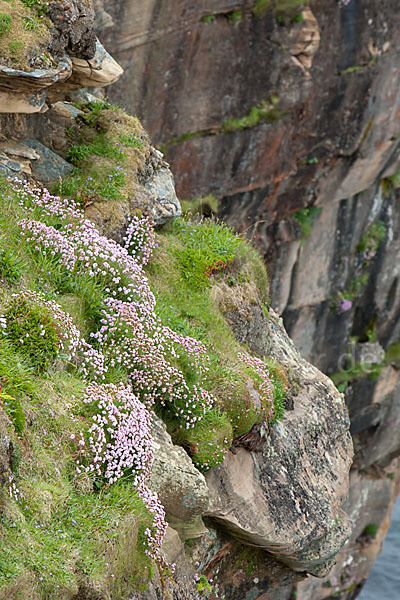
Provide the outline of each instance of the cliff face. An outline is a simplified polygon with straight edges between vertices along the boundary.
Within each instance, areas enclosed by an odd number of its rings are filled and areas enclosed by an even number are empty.
[[[155,419],[152,432],[155,457],[149,485],[158,492],[170,524],[163,548],[168,561],[177,563],[174,585],[154,578],[148,591],[131,596],[148,600],[169,596],[182,600],[208,594],[211,598],[277,600],[323,598],[332,594],[351,599],[369,572],[389,524],[391,507],[398,490],[399,350],[398,234],[400,226],[396,204],[397,185],[396,14],[394,3],[351,3],[340,10],[335,2],[312,3],[310,9],[290,0],[247,2],[143,2],[138,10],[131,2],[95,0],[99,35],[127,72],[108,95],[143,118],[155,141],[162,145],[174,171],[180,197],[192,198],[212,191],[218,198],[222,217],[257,243],[270,270],[272,306],[268,311],[266,285],[250,254],[232,260],[232,265],[219,274],[220,263],[209,270],[212,284],[205,317],[196,313],[198,298],[189,295],[174,261],[182,240],[163,232],[149,272],[149,280],[167,307],[165,316],[182,331],[214,332],[214,322],[225,328],[211,339],[235,350],[233,387],[216,386],[221,397],[236,393],[260,412],[261,398],[251,379],[243,379],[243,344],[256,356],[275,360],[270,368],[285,385],[284,418],[273,425],[258,423],[235,436],[224,462],[202,476],[183,449],[174,446],[162,423]],[[122,70],[92,35],[93,16],[86,2],[76,0],[65,6],[66,26],[58,4],[53,2],[47,29],[62,44],[53,56],[63,64],[62,82],[56,69],[3,70],[0,89],[15,101],[1,121],[0,173],[54,185],[62,176],[61,191],[78,198],[101,232],[122,243],[124,228],[139,207],[152,214],[160,224],[180,213],[169,169],[136,120],[80,90],[83,86],[95,88],[113,83]],[[62,590],[66,598],[108,598],[116,588],[83,578],[78,562],[72,585]],[[1,414],[1,476],[4,483],[13,462],[13,442],[20,438]],[[180,437],[194,460],[209,438],[207,429],[198,440]],[[319,368],[332,376],[347,399],[356,454],[348,487],[353,450],[344,398]],[[121,163],[114,147],[120,143],[130,161],[120,182]],[[286,326],[305,358],[300,357],[273,308],[283,314]],[[62,398],[47,391],[41,400],[52,409]],[[125,530],[118,538],[123,554],[130,539]],[[28,412],[30,430],[44,425]],[[204,577],[196,584],[195,564]],[[115,176],[118,185],[101,179]],[[74,21],[83,26],[82,39]],[[92,498],[89,480],[85,493]]]
[[[343,599],[352,597],[369,572],[388,525],[398,477],[399,373],[400,300],[399,277],[399,94],[399,4],[394,0],[385,2],[352,0],[343,8],[334,1],[312,1],[306,9],[289,2],[162,2],[146,0],[139,9],[129,2],[97,0],[99,34],[127,73],[108,93],[140,116],[171,164],[180,196],[188,199],[213,192],[219,200],[219,212],[227,222],[253,239],[263,254],[271,276],[272,306],[282,314],[289,333],[304,356],[333,378],[345,394],[352,424],[355,453],[348,509],[354,522],[353,536],[329,583],[300,584],[299,598],[322,598],[338,591]],[[377,526],[376,536],[363,533],[371,522]]]

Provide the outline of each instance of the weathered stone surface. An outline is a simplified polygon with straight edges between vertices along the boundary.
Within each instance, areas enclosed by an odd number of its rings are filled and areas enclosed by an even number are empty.
[[[279,323],[277,316],[271,310],[270,327],[272,341],[271,355],[290,372],[295,390],[294,411],[287,411],[283,419],[268,432],[262,453],[258,454],[250,453],[240,447],[235,454],[228,454],[223,464],[207,473],[206,478],[210,491],[210,506],[207,514],[217,520],[243,541],[261,547],[295,570],[306,571],[318,575],[323,574],[331,566],[332,560],[351,534],[351,526],[348,518],[341,508],[348,492],[348,476],[352,455],[352,445],[349,430],[349,422],[343,399],[329,379],[301,358]]]
[[[161,582],[158,572],[155,574],[146,591],[129,594],[128,600],[207,600],[208,595],[197,591],[194,575],[195,572],[193,567],[187,559],[185,553],[184,546],[177,533],[172,527],[168,527],[164,540],[162,548],[163,553],[166,559],[170,564],[174,563],[176,567],[173,577],[171,581],[167,579]]]
[[[338,556],[336,564],[330,573],[321,582],[311,577],[297,584],[297,599],[302,600],[322,600],[326,598],[338,597],[342,600],[352,600],[359,591],[369,575],[376,557],[380,553],[385,536],[390,525],[391,514],[395,500],[400,490],[400,476],[395,477],[395,473],[399,474],[399,462],[397,458],[385,471],[365,473],[351,472],[350,481],[350,495],[345,505],[353,524],[353,534]],[[367,525],[372,525],[376,527],[376,535],[363,534]]]
[[[181,215],[181,206],[175,192],[173,176],[168,167],[167,163],[160,158],[161,154],[155,148],[151,148],[150,155],[138,176],[139,181],[135,187],[135,193],[127,200],[115,200],[107,202],[95,202],[86,208],[86,216],[93,221],[102,233],[122,244],[126,229],[131,218],[139,210],[152,217],[156,226],[162,225]]]
[[[120,78],[123,72],[122,68],[105,49],[100,42],[96,39],[95,53],[93,57],[88,59],[72,57],[72,74],[67,84],[63,89],[66,90],[72,90],[84,87],[102,87],[113,84]]]
[[[90,3],[86,0],[70,0],[66,4],[53,1],[49,5],[50,10],[49,15],[54,25],[54,29],[50,49],[53,54],[57,56],[61,55],[65,53],[85,59],[90,59],[94,57],[96,40],[94,30],[94,21],[95,15]]]
[[[290,30],[289,37],[291,42],[289,50],[296,65],[300,65],[307,77],[309,77],[309,70],[312,66],[313,58],[319,47],[320,41],[320,33],[318,23],[309,7],[306,7],[302,13],[302,20],[298,27],[294,27]]]
[[[152,432],[154,453],[155,457],[148,486],[157,493],[166,511],[168,522],[177,529],[183,538],[196,537],[204,533],[205,529],[200,517],[206,512],[208,505],[208,489],[204,477],[195,467],[184,449],[173,444],[164,424],[159,419],[155,418]]]
[[[40,157],[32,163],[32,172],[36,179],[45,185],[50,187],[59,181],[59,177],[64,178],[72,171],[73,166],[61,157],[53,152],[48,148],[36,140],[25,140],[25,145],[35,150],[35,151]]]
[[[45,70],[37,69],[30,72],[25,72],[0,65],[0,113],[26,113],[28,114],[40,112],[44,107],[48,88],[64,81],[71,75],[72,69],[72,64],[70,59],[66,55],[60,60],[57,68]]]
[[[180,203],[176,195],[173,176],[169,168],[163,167],[154,173],[151,179],[145,183],[145,189],[152,195],[152,202],[151,211],[156,225],[162,225],[181,215],[181,210]]]

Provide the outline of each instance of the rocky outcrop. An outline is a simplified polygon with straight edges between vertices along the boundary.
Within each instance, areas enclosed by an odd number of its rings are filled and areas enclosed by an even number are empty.
[[[274,3],[236,2],[160,3],[155,0],[143,1],[140,13],[127,1],[96,0],[95,9],[101,14],[99,35],[128,73],[110,91],[111,97],[124,103],[142,117],[154,140],[163,145],[175,176],[178,193],[187,198],[214,193],[220,201],[220,215],[233,226],[252,238],[264,255],[271,277],[272,305],[282,314],[289,333],[305,358],[334,378],[346,395],[356,453],[349,500],[356,529],[347,547],[359,547],[359,517],[378,508],[384,517],[375,540],[382,540],[397,489],[385,475],[387,469],[395,469],[400,450],[397,429],[399,416],[398,400],[400,319],[398,178],[399,163],[399,128],[398,61],[400,16],[398,2],[351,1],[341,8],[340,3],[312,1],[299,19],[275,11],[288,3]],[[352,560],[352,584],[339,589],[343,600],[350,597],[368,574],[381,541],[370,545],[365,537],[361,542],[365,551]],[[303,600],[331,595],[332,589],[315,582],[299,587],[299,597]],[[369,492],[371,476],[385,490],[383,502]],[[376,235],[377,223],[384,235]]]
[[[206,531],[201,518],[207,511],[209,500],[209,491],[204,477],[194,466],[190,458],[182,447],[173,444],[164,424],[160,419],[154,417],[152,433],[153,438],[154,460],[148,486],[156,492],[165,509],[169,525],[179,532],[181,539],[200,537]]]
[[[210,506],[207,514],[215,519],[245,543],[262,548],[296,571],[307,571],[317,576],[329,569],[335,556],[351,534],[351,524],[341,508],[348,492],[347,476],[352,460],[352,444],[348,428],[349,424],[343,400],[330,380],[301,358],[279,323],[276,315],[271,311],[269,324],[271,337],[271,353],[293,378],[292,388],[293,410],[287,411],[283,420],[269,431],[260,453],[250,453],[242,448],[228,455],[222,466],[212,469],[206,477],[210,492]]]

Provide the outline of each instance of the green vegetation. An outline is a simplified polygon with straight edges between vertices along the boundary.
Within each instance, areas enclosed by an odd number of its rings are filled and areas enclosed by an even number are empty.
[[[44,66],[44,58],[51,36],[50,30],[51,22],[44,16],[48,10],[47,2],[23,2],[19,0],[8,1],[0,0],[0,54],[2,58],[2,63],[10,67],[30,71],[34,68]],[[34,57],[35,65],[31,66]]]
[[[376,221],[371,224],[368,229],[363,235],[361,240],[357,247],[357,251],[360,253],[364,253],[370,256],[374,256],[386,235],[387,229],[385,224],[381,221]]]
[[[257,0],[252,10],[253,14],[258,17],[264,14],[264,13],[267,9],[271,7],[272,3],[272,0]]]
[[[315,219],[322,209],[320,207],[310,206],[302,209],[294,214],[295,218],[301,227],[301,237],[303,240],[308,238],[311,234],[313,223]]]
[[[176,421],[162,411],[160,414],[165,421],[174,440],[187,448],[198,468],[203,469],[217,464],[230,445],[233,437],[249,431],[255,423],[261,420],[260,410],[254,407],[250,392],[252,388],[258,390],[262,380],[256,371],[237,358],[242,349],[235,339],[224,317],[225,313],[243,308],[243,303],[256,303],[258,292],[263,303],[268,304],[268,280],[265,269],[256,251],[245,241],[235,236],[222,224],[209,220],[201,222],[178,219],[167,229],[157,234],[157,247],[147,269],[150,285],[157,298],[157,311],[163,323],[183,335],[191,336],[205,343],[210,359],[209,371],[200,379],[192,382],[200,384],[216,396],[218,404],[197,427],[188,431],[181,429]],[[274,422],[282,417],[288,380],[279,366],[267,361],[267,366],[274,385]],[[180,361],[179,365],[188,378],[187,367]]]
[[[100,392],[88,401],[88,385],[100,385],[88,368],[84,372],[85,349],[69,354],[60,349],[60,339],[78,327],[85,340],[94,340],[90,350],[111,363],[101,383],[126,384],[130,373],[126,364],[105,356],[108,349],[121,346],[117,326],[107,349],[96,336],[104,324],[104,309],[111,296],[120,301],[123,293],[143,300],[126,271],[116,266],[107,271],[105,256],[99,256],[108,246],[96,246],[97,235],[90,228],[88,245],[77,236],[79,217],[51,196],[30,191],[21,203],[21,193],[0,177],[0,423],[14,444],[11,480],[0,492],[0,587],[7,597],[36,600],[95,596],[97,592],[117,600],[124,598],[130,590],[144,588],[152,575],[152,561],[147,553],[149,536],[157,533],[154,517],[132,486],[134,467],[125,465],[117,479],[108,481],[103,471],[92,469],[90,430],[100,409]],[[170,328],[172,341],[161,365],[182,376],[187,392],[197,399],[189,418],[196,417],[188,428],[179,412],[181,397],[170,388],[155,396],[153,410],[164,419],[175,442],[183,444],[201,471],[220,463],[235,437],[249,431],[256,422],[274,423],[282,417],[288,380],[283,370],[265,357],[258,362],[237,343],[225,319],[226,314],[260,302],[268,311],[268,279],[265,268],[255,249],[219,222],[179,219],[156,235],[157,246],[146,268],[151,289],[157,300],[154,317],[157,334]],[[137,177],[150,154],[149,140],[137,120],[104,101],[79,106],[83,111],[77,127],[70,131],[69,157],[76,169],[62,184],[63,197],[67,191],[83,205],[102,200],[130,198],[134,193]],[[127,349],[139,330],[129,323],[123,326]],[[84,253],[85,269],[76,267],[75,251]],[[148,394],[147,379],[144,388],[133,389],[140,399]],[[153,305],[147,283],[135,272]],[[200,204],[215,205],[215,197],[201,200]],[[123,410],[123,393],[113,406]],[[153,232],[143,231],[143,239],[151,241]],[[187,344],[189,351],[174,351],[180,344]],[[175,342],[174,335],[185,336],[184,342]],[[108,429],[106,439],[109,444],[114,430]],[[207,583],[199,579],[203,591],[208,591]],[[254,399],[254,390],[259,396],[258,404]]]
[[[13,296],[5,306],[3,314],[7,321],[8,325],[8,333],[7,338],[16,350],[28,358],[33,368],[37,371],[44,371],[54,361],[58,354],[59,333],[57,331],[57,326],[52,317],[51,311],[34,304],[31,300],[20,296]]]
[[[214,15],[207,15],[202,18],[202,22],[206,24],[211,23],[212,23],[216,20],[215,19]]]
[[[206,593],[204,594],[210,593],[212,589],[210,584],[206,576],[202,575],[201,576],[197,578],[196,583],[197,591],[202,592]]]
[[[379,528],[377,524],[372,523],[368,523],[370,524],[367,524],[362,533],[361,536],[375,537],[377,533]]]
[[[242,20],[243,16],[243,14],[241,10],[236,10],[226,14],[226,17],[228,21],[228,23],[234,25],[234,26],[238,26]]]
[[[210,217],[216,215],[218,212],[218,200],[212,193],[204,197],[200,197],[192,201],[185,200],[181,200],[181,204],[183,215],[187,218],[192,218],[196,216],[204,217]]]
[[[24,48],[24,44],[21,42],[17,40],[10,42],[9,47],[9,49],[12,55],[17,56],[15,55],[19,55],[23,52]]]
[[[356,269],[356,274],[349,283],[345,289],[336,295],[332,300],[331,310],[344,312],[350,308],[352,304],[360,295],[365,289],[368,283],[370,274],[368,270],[371,261],[375,256],[381,244],[385,239],[387,230],[386,225],[381,221],[376,221],[371,224],[363,235],[361,240],[356,249],[357,250],[355,267]]]
[[[337,372],[330,376],[332,380],[341,392],[344,392],[349,384],[363,378],[367,378],[372,381],[376,381],[380,376],[384,368],[389,365],[399,366],[400,362],[400,342],[388,346],[384,359],[379,363],[362,363],[356,362],[348,368]],[[376,332],[374,338],[376,339]]]
[[[254,127],[260,123],[269,122],[274,122],[282,119],[287,114],[278,108],[279,98],[273,95],[269,101],[262,101],[258,106],[253,106],[247,114],[237,119],[229,118],[222,125],[220,130],[224,133],[228,133]]]
[[[261,101],[258,105],[251,107],[250,111],[241,117],[237,118],[228,118],[217,128],[206,130],[199,130],[195,132],[186,133],[179,137],[170,140],[163,145],[162,152],[169,146],[179,144],[191,139],[213,135],[217,135],[226,134],[251,128],[263,123],[273,123],[286,117],[288,113],[283,111],[278,108],[279,98],[273,95],[270,99]]]
[[[10,321],[6,338],[0,339],[0,422],[3,427],[5,413],[7,433],[14,445],[10,490],[7,484],[0,491],[0,588],[5,597],[40,600],[62,598],[97,589],[118,600],[134,589],[144,589],[153,571],[152,561],[144,552],[144,530],[152,525],[153,516],[144,505],[128,480],[122,480],[113,486],[96,490],[90,477],[76,472],[76,461],[81,460],[82,450],[78,442],[93,420],[83,401],[83,383],[74,365],[65,361],[53,362],[59,352],[57,327],[46,308],[21,299],[21,291],[28,289],[58,301],[71,314],[78,325],[84,324],[87,332],[93,325],[90,298],[95,289],[100,298],[105,281],[89,284],[90,278],[85,276],[64,281],[59,263],[54,259],[36,253],[21,239],[16,224],[24,215],[13,190],[4,179],[0,177],[0,236],[2,285],[0,289],[0,314]],[[73,288],[78,295],[64,294],[59,290]]]
[[[74,197],[84,206],[96,201],[115,200],[127,200],[135,195],[137,170],[141,168],[150,151],[147,135],[136,118],[127,115],[117,107],[105,101],[97,101],[77,106],[85,113],[79,118],[79,124],[76,128],[69,131],[70,144],[66,157],[75,167],[72,173],[62,183],[62,194]],[[58,185],[57,194],[61,190]]]
[[[11,29],[11,26],[12,20],[10,16],[4,13],[0,13],[0,36],[2,36],[6,33]]]
[[[302,22],[301,13],[301,9],[307,4],[308,0],[257,0],[252,9],[253,14],[257,17],[261,17],[269,8],[272,8],[278,19],[278,21],[284,23],[288,19],[295,22]]]

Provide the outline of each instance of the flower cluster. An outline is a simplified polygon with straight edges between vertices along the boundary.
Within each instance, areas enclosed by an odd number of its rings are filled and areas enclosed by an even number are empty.
[[[64,312],[54,300],[46,300],[38,293],[31,290],[24,290],[18,294],[13,294],[5,310],[4,314],[0,316],[1,332],[23,353],[30,356],[36,367],[40,369],[45,368],[50,360],[63,353],[68,360],[77,353],[81,346],[81,339],[79,331],[74,324],[70,316]]]
[[[80,340],[83,376],[89,380],[86,391],[86,402],[94,403],[96,411],[89,433],[88,446],[93,457],[87,467],[79,460],[78,471],[92,472],[112,483],[124,475],[131,475],[146,505],[154,515],[153,526],[147,531],[148,551],[152,557],[162,563],[160,548],[166,527],[164,511],[156,496],[146,487],[145,480],[151,467],[152,457],[150,428],[151,424],[150,414],[145,407],[157,406],[167,411],[187,429],[194,427],[216,402],[212,395],[195,383],[188,384],[179,365],[183,361],[185,368],[202,375],[207,371],[209,360],[205,346],[195,339],[181,335],[164,326],[155,311],[155,300],[142,267],[149,260],[154,243],[154,234],[151,223],[147,218],[134,217],[128,227],[124,247],[101,235],[76,204],[62,200],[49,194],[47,190],[24,188],[17,189],[26,217],[19,222],[21,234],[37,253],[54,258],[65,271],[70,281],[89,277],[104,291],[99,327],[87,341]],[[120,365],[128,372],[129,382],[127,386],[105,385],[104,380],[109,369]],[[68,341],[74,349],[78,347],[74,337]]]
[[[149,473],[153,460],[151,429],[151,416],[144,406],[132,392],[131,388],[123,385],[116,386],[112,384],[98,384],[92,381],[86,388],[85,403],[93,403],[96,407],[96,414],[92,417],[93,423],[89,430],[89,444],[93,457],[91,464],[87,467],[79,466],[78,471],[94,472],[100,476],[104,476],[111,485],[124,475],[132,473],[134,486],[144,483]]]
[[[153,221],[147,217],[140,218],[134,215],[131,220],[127,228],[124,239],[124,246],[133,257],[139,262],[144,265],[146,265],[151,257],[152,251],[155,246],[155,239],[154,226]]]

